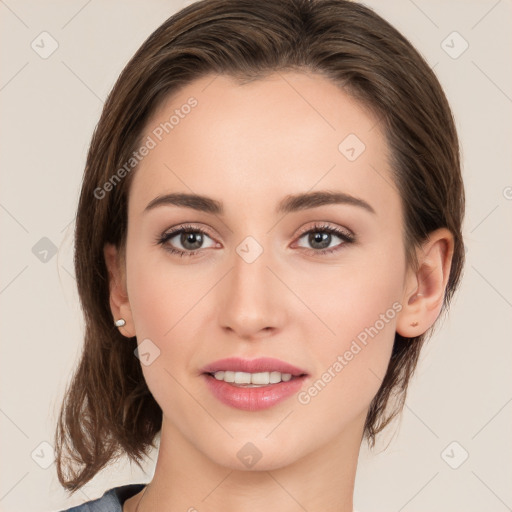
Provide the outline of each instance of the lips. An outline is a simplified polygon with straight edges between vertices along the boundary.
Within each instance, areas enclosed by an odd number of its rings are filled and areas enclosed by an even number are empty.
[[[220,402],[231,407],[247,411],[257,411],[269,408],[289,398],[298,392],[303,386],[308,374],[305,370],[280,360],[272,358],[260,358],[252,360],[248,360],[237,358],[229,358],[216,361],[202,368],[202,375],[209,390]],[[267,372],[271,375],[281,374],[283,376],[288,374],[287,378],[278,382],[254,386],[219,380],[222,374],[229,373],[246,377],[250,374],[257,374],[261,375]]]
[[[250,360],[232,357],[219,360],[207,365],[201,369],[202,373],[207,373],[212,374],[218,371],[229,371],[250,373],[271,372],[273,371],[283,373],[288,373],[295,377],[303,376],[307,375],[307,371],[280,360],[273,358],[261,358]]]

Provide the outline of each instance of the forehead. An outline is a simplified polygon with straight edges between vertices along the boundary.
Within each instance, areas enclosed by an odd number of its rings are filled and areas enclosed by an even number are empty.
[[[396,195],[388,167],[388,148],[375,116],[333,83],[320,75],[296,73],[276,73],[264,79],[241,85],[229,76],[209,75],[193,82],[166,99],[148,121],[141,140],[150,141],[152,148],[139,164],[131,186],[130,203],[139,211],[157,195],[178,191],[205,195],[233,203],[233,208],[244,206],[260,207],[274,197],[277,202],[283,195],[303,192],[314,189],[333,189],[357,196],[365,195],[386,201],[386,195]]]

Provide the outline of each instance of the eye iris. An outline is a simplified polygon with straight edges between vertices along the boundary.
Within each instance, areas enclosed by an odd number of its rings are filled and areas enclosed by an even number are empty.
[[[330,233],[322,232],[314,232],[316,233],[311,233],[309,236],[309,242],[312,246],[316,248],[323,249],[329,246],[331,241],[331,235]],[[315,244],[320,244],[320,247],[315,247]]]
[[[184,232],[181,234],[180,241],[184,248],[192,250],[198,249],[201,247],[203,240],[203,234],[196,232]],[[192,247],[186,245],[191,243]]]

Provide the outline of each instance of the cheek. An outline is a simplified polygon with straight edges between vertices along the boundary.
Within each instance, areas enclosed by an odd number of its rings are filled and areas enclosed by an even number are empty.
[[[307,418],[308,429],[311,433],[322,432],[324,439],[334,438],[339,432],[351,425],[363,422],[372,401],[378,392],[389,365],[395,333],[395,318],[400,306],[399,302],[375,301],[370,296],[364,297],[360,308],[355,307],[358,296],[352,296],[353,300],[346,304],[347,308],[331,312],[326,318],[337,334],[331,341],[327,340],[315,349],[311,348],[315,365],[315,374],[297,396],[300,417]],[[338,307],[343,308],[344,304],[339,300]]]
[[[199,414],[190,403],[190,397],[183,387],[185,374],[198,369],[191,368],[194,353],[197,348],[193,340],[201,339],[199,321],[205,315],[204,304],[201,300],[212,286],[211,278],[206,282],[202,279],[191,278],[190,274],[178,266],[173,267],[163,258],[159,261],[152,261],[133,254],[131,262],[127,260],[128,282],[128,290],[132,314],[140,350],[140,344],[145,342],[151,355],[155,352],[156,356],[148,365],[142,364],[142,370],[147,384],[153,396],[163,410],[171,414],[175,411],[181,411],[181,421],[186,423],[188,413]],[[195,391],[187,385],[189,391]],[[143,266],[140,261],[147,261]]]
[[[189,323],[189,315],[194,316],[201,307],[202,300],[214,283],[211,272],[207,273],[197,269],[193,270],[189,267],[170,263],[165,256],[159,255],[153,258],[134,252],[131,260],[127,260],[128,286],[129,300],[137,335],[157,340],[164,341],[175,336],[175,332],[185,326],[192,332],[196,323]]]
[[[382,331],[383,337],[393,337],[397,310],[402,308],[398,302],[401,298],[403,289],[403,274],[404,260],[400,255],[391,253],[387,258],[371,253],[367,255],[356,254],[341,265],[330,267],[318,267],[313,271],[301,273],[297,294],[305,298],[308,305],[319,321],[315,321],[314,317],[311,322],[326,341],[328,346],[337,345],[339,349],[348,341],[356,337],[366,329],[376,325],[378,332]]]
[[[207,266],[201,268],[172,263],[163,255],[157,255],[152,259],[151,254],[137,254],[135,247],[131,257],[127,261],[128,291],[135,330],[139,344],[148,338],[151,342],[147,345],[159,355],[151,365],[142,367],[146,381],[156,400],[161,404],[171,396],[180,397],[184,390],[177,384],[198,371],[195,356],[202,347],[198,346],[211,324],[205,325],[211,318],[211,297],[209,293],[218,280]]]
[[[308,298],[308,303],[318,319],[313,318],[304,337],[308,341],[314,367],[315,376],[310,385],[299,398],[299,402],[305,406],[331,411],[340,420],[350,415],[362,414],[378,391],[387,369],[391,355],[395,334],[397,317],[402,308],[400,301],[403,283],[402,272],[405,261],[395,250],[394,257],[361,259],[357,264],[323,270],[308,278],[302,280],[300,295]]]

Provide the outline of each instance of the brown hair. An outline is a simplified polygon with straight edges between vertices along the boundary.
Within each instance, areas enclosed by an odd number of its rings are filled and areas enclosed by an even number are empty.
[[[55,434],[57,472],[60,483],[72,493],[85,484],[110,462],[124,454],[140,465],[161,429],[162,412],[145,383],[139,360],[135,357],[136,339],[125,339],[114,326],[109,303],[109,280],[102,249],[107,242],[123,249],[127,228],[127,201],[133,170],[106,192],[97,193],[130,158],[140,140],[149,117],[167,96],[208,73],[229,75],[243,83],[261,78],[272,72],[289,70],[319,73],[333,81],[377,115],[391,151],[390,162],[403,203],[405,247],[409,258],[413,249],[437,228],[446,227],[454,234],[454,252],[444,303],[444,311],[460,279],[464,256],[461,226],[464,213],[464,198],[456,130],[448,102],[434,73],[416,50],[397,30],[366,6],[345,0],[204,0],[188,6],[167,20],[149,36],[121,73],[106,102],[89,149],[77,213],[75,237],[75,266],[78,290],[85,318],[85,338],[80,361],[64,396]],[[415,369],[426,335],[408,339],[396,334],[391,360],[379,391],[371,403],[364,430],[367,441],[374,447],[376,435],[402,410],[409,380]]]

